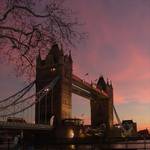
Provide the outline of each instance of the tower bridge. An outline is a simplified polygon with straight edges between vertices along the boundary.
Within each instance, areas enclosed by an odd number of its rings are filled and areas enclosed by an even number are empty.
[[[60,49],[57,44],[54,44],[48,54],[44,60],[42,60],[40,54],[37,59],[36,74],[36,90],[37,92],[41,89],[46,85],[48,81],[51,82],[56,76],[60,76],[60,80],[57,83],[52,92],[48,93],[48,96],[43,98],[42,103],[36,105],[35,118],[36,123],[40,123],[45,124],[45,120],[43,119],[45,116],[45,111],[47,112],[46,116],[46,120],[48,121],[51,116],[55,115],[55,124],[58,125],[60,124],[62,120],[67,118],[71,118],[72,100],[71,101],[72,93],[73,93],[86,98],[90,100],[91,112],[91,125],[94,126],[100,126],[101,124],[105,124],[109,128],[112,126],[113,122],[113,89],[112,84],[108,82],[106,83],[103,77],[101,76],[98,81],[95,88],[92,84],[91,84],[85,81],[84,81],[75,75],[74,75],[72,70],[73,62],[72,57],[70,52],[68,55],[64,55],[63,49]],[[39,111],[40,108],[40,113]]]
[[[111,128],[113,124],[113,88],[110,82],[106,82],[102,76],[100,76],[98,81],[96,85],[94,85],[83,80],[79,77],[73,74],[73,62],[72,57],[70,52],[68,55],[64,55],[63,49],[59,48],[57,44],[54,44],[45,59],[43,61],[39,53],[36,62],[36,80],[28,86],[23,89],[10,97],[0,101],[0,118],[4,118],[11,117],[29,110],[31,109],[30,117],[35,109],[35,124],[17,124],[0,122],[0,128],[7,128],[11,129],[12,126],[17,129],[27,129],[34,130],[34,128],[41,130],[46,129],[50,130],[53,128],[47,128],[50,122],[50,118],[54,117],[54,125],[56,126],[61,124],[62,120],[69,118],[71,118],[72,106],[72,93],[76,94],[89,100],[90,101],[91,115],[91,126],[98,127],[104,124],[109,128]],[[25,98],[24,97],[33,86],[35,83],[36,87],[36,92],[29,96]],[[37,124],[41,124],[44,126],[37,126]]]

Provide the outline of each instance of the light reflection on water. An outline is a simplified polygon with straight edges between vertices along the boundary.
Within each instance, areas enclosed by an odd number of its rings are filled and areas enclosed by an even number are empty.
[[[92,145],[77,145],[79,146],[75,145],[73,145],[63,146],[65,145],[61,146],[63,145],[60,145],[56,146],[50,146],[46,149],[42,148],[40,149],[40,147],[36,149],[33,150],[101,150],[102,150],[100,146]]]
[[[32,150],[101,150],[105,149],[110,150],[114,149],[113,150],[117,149],[119,150],[123,149],[122,150],[128,149],[132,150],[131,149],[141,150],[143,149],[150,150],[150,140],[145,140],[147,141],[141,140],[137,140],[139,141],[132,141],[124,142],[116,144],[108,144],[101,146],[103,145],[62,145],[48,146],[47,149],[41,147],[40,149],[40,147],[36,149],[36,148]]]
[[[150,150],[150,140],[136,140],[138,141],[133,141],[123,142],[119,144],[111,144],[111,148],[120,149],[149,149]]]
[[[21,145],[16,149],[13,148],[13,150],[19,150],[18,148],[26,150],[104,150],[102,149],[107,150],[123,150],[128,149],[132,150],[130,149],[138,150],[147,149],[145,150],[150,150],[150,140],[136,140],[138,141],[133,141],[121,142],[117,144],[104,144],[88,145],[89,144],[85,145],[42,145],[38,146],[40,145],[33,146],[33,143],[30,143],[30,145],[25,145],[27,144]],[[3,150],[9,150],[7,149],[11,150],[11,145],[6,144],[5,147],[4,149],[3,147]],[[2,144],[1,146],[0,144],[0,150],[2,149]]]
[[[143,149],[150,150],[150,140],[139,140],[135,141],[132,141],[124,142],[116,144],[112,144],[98,145],[66,145],[68,146],[64,145],[54,146],[49,146],[48,150],[99,150],[106,149],[108,150],[111,149],[109,150],[114,149],[119,150],[123,149],[122,150],[128,149],[132,150],[131,149],[141,150]],[[39,150],[43,150],[45,149],[41,149]]]

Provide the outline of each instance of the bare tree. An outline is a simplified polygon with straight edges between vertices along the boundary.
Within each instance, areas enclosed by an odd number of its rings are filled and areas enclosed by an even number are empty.
[[[84,33],[78,32],[78,27],[79,23],[75,17],[73,19],[73,14],[71,10],[65,8],[63,0],[1,0],[0,3],[0,50],[2,58],[5,55],[10,62],[15,62],[18,73],[30,75],[33,73],[35,66],[35,61],[36,55],[40,52],[46,52],[46,50],[50,48],[53,42],[63,43],[65,45],[72,45],[84,37]]]

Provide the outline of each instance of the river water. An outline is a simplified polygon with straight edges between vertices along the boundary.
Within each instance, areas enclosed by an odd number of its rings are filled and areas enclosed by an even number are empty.
[[[150,140],[138,140],[136,141],[127,141],[114,144],[110,144],[98,145],[57,145],[57,146],[55,145],[51,146],[53,145],[48,145],[44,147],[36,147],[38,148],[34,150],[103,150],[103,149],[107,150],[111,149],[110,150],[114,149],[113,150],[117,149],[116,150],[130,149],[131,150],[131,149],[138,150],[150,150]]]
[[[132,141],[122,142],[114,144],[106,144],[100,145],[102,144],[90,145],[39,145],[33,146],[32,144],[30,145],[24,145],[20,147],[20,146],[15,147],[12,145],[11,144],[7,145],[8,144],[2,145],[0,143],[0,150],[104,150],[126,150],[124,149],[129,150],[146,150],[144,149],[150,150],[150,140],[138,140],[136,141]]]
[[[102,149],[107,150],[123,150],[127,149],[132,150],[146,150],[144,149],[150,150],[150,140],[138,140],[136,141],[132,141],[122,142],[115,144],[111,144],[97,145],[99,144],[95,145],[50,145],[40,146],[32,147],[28,147],[27,150],[104,150]]]

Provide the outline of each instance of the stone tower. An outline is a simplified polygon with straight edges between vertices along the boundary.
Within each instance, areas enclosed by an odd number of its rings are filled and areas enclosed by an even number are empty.
[[[40,102],[36,104],[35,113],[35,122],[38,123],[45,124],[49,124],[50,119],[53,115],[54,117],[54,122],[55,126],[60,124],[62,119],[71,117],[71,112],[72,106],[71,101],[72,81],[72,60],[71,53],[68,54],[70,55],[64,55],[63,50],[59,48],[57,44],[54,44],[48,54],[44,60],[41,59],[40,54],[37,59],[36,76],[36,92],[37,92],[43,88],[49,83],[59,76],[59,79],[53,89],[50,91],[48,93]]]
[[[113,89],[112,84],[108,82],[106,83],[102,75],[100,78],[99,76],[99,79],[97,83],[97,88],[101,91],[105,92],[108,96],[108,98],[100,97],[95,98],[95,100],[91,100],[91,125],[96,127],[97,126],[102,126],[100,125],[105,124],[107,128],[111,128],[113,124]]]

